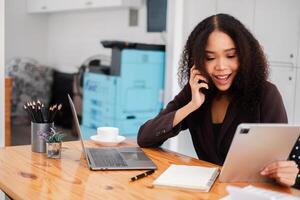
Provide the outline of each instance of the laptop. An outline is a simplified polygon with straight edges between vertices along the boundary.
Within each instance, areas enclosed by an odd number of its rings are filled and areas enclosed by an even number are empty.
[[[232,142],[223,166],[220,175],[219,180],[222,182],[269,182],[273,180],[261,175],[260,172],[265,166],[275,161],[287,160],[300,134],[300,125],[280,124],[240,124],[237,128]]]
[[[96,148],[89,148],[85,146],[83,139],[83,135],[80,129],[79,123],[73,101],[68,94],[68,97],[73,116],[76,130],[79,136],[85,157],[87,161],[88,165],[91,170],[121,170],[152,169],[157,169],[156,165],[145,155],[141,148],[137,147],[116,147],[112,148],[108,147]]]

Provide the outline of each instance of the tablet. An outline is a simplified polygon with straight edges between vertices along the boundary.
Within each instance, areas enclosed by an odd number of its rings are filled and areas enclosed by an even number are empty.
[[[297,140],[300,134],[300,125],[280,124],[240,124],[237,128],[232,142],[219,177],[220,182],[268,182],[272,180],[264,176],[260,175],[260,171],[267,165],[275,161],[287,160],[289,155]]]

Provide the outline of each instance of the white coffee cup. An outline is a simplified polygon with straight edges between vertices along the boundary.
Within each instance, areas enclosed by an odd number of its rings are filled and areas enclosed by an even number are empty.
[[[111,142],[116,141],[119,134],[119,129],[115,127],[98,127],[97,130],[97,134],[101,139],[103,141],[107,142]]]

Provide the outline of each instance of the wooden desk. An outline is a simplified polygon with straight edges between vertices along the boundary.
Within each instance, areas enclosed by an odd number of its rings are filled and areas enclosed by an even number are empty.
[[[216,182],[210,192],[206,193],[177,189],[153,188],[152,183],[171,163],[180,164],[206,166],[214,166],[214,165],[175,153],[160,149],[144,149],[145,153],[157,164],[158,169],[154,174],[134,182],[128,182],[131,177],[141,172],[137,170],[129,171],[90,171],[87,167],[86,162],[82,155],[82,151],[79,141],[63,143],[62,159],[58,160],[48,159],[45,154],[35,153],[31,152],[30,146],[23,146],[5,147],[0,150],[0,188],[7,194],[14,199],[73,199],[71,200],[81,199],[144,199],[219,199],[227,194],[225,188],[227,184]],[[295,194],[300,194],[297,190],[278,186],[260,183],[254,185],[279,191]],[[130,140],[121,146],[131,146],[135,144]],[[248,184],[242,183],[237,183],[236,186],[245,186]],[[89,140],[88,145],[93,146],[97,146]]]

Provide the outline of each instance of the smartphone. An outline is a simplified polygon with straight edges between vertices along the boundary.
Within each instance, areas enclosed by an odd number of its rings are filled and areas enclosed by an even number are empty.
[[[204,88],[200,88],[199,91],[205,95],[208,95],[209,91],[210,88],[211,90],[212,82],[212,81],[207,72],[200,69],[201,68],[196,68],[201,74],[203,76],[207,79],[207,81],[201,80],[198,81],[198,83],[206,83],[208,85],[208,89]]]
[[[199,91],[205,95],[209,94],[208,93],[208,89],[206,88],[200,88]],[[209,88],[210,86],[210,84],[205,81],[201,80],[199,80],[198,83],[207,83],[208,85]]]

